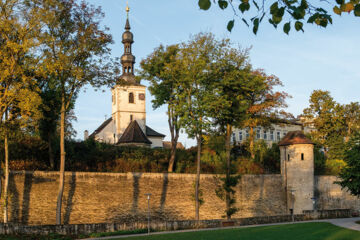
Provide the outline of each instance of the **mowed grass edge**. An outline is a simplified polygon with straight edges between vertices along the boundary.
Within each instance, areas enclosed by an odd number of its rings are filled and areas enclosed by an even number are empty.
[[[358,231],[346,229],[333,225],[331,223],[320,222],[316,223],[300,223],[259,227],[239,228],[202,231],[186,232],[178,233],[160,234],[144,236],[136,236],[124,238],[118,238],[122,240],[126,239],[131,240],[210,240],[287,240],[360,240],[360,232]]]

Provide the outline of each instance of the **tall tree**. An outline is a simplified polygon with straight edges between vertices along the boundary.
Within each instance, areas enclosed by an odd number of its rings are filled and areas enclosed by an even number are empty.
[[[332,12],[338,15],[345,13],[353,13],[355,17],[360,17],[360,2],[356,0],[349,1],[339,0],[324,3],[320,1],[318,2],[311,2],[306,0],[296,1],[283,0],[267,2],[269,1],[254,0],[252,1],[243,0],[239,1],[225,0],[214,0],[213,4],[217,3],[220,9],[225,10],[229,6],[233,13],[233,18],[228,22],[227,27],[228,31],[231,31],[234,26],[236,19],[243,23],[248,27],[252,26],[253,33],[256,34],[262,21],[265,19],[276,28],[283,22],[283,31],[287,34],[289,33],[292,25],[293,25],[296,31],[304,31],[303,28],[304,23],[316,24],[321,27],[325,28],[333,22],[332,17]],[[211,7],[212,1],[210,0],[198,0],[199,7],[203,10],[207,10]],[[250,15],[244,15],[248,11]]]
[[[0,97],[0,123],[2,132],[4,135],[5,161],[4,212],[4,222],[8,223],[8,196],[9,174],[9,152],[8,147],[10,128],[19,123],[27,124],[33,116],[33,112],[37,110],[37,106],[40,102],[37,93],[36,82],[32,73],[36,70],[35,66],[37,63],[37,59],[33,54],[38,42],[36,38],[39,32],[38,17],[38,11],[26,8],[24,1],[18,0],[0,1]]]
[[[347,144],[344,161],[345,159],[346,165],[341,171],[340,176],[341,181],[335,182],[339,184],[353,195],[359,197],[360,195],[360,174],[359,176],[360,170],[360,132],[355,132]]]
[[[61,106],[60,111],[60,176],[58,196],[57,200],[56,223],[61,225],[61,212],[62,198],[64,186],[65,158],[65,124],[66,114],[71,104],[76,98],[77,94],[81,88],[88,84],[96,87],[100,87],[106,84],[110,84],[116,78],[110,75],[113,73],[109,59],[110,50],[108,46],[112,41],[112,37],[107,32],[108,29],[101,26],[100,22],[103,17],[101,9],[88,4],[84,1],[68,0],[46,0],[34,4],[34,8],[41,8],[44,12],[42,20],[44,25],[43,30],[44,32],[42,41],[43,43],[43,71],[55,81],[55,85],[60,89]]]
[[[211,113],[216,125],[220,127],[221,132],[225,132],[226,172],[226,176],[223,180],[223,186],[221,191],[226,193],[219,196],[224,197],[226,205],[226,211],[225,211],[227,219],[230,219],[233,214],[239,209],[232,207],[235,202],[234,195],[235,191],[234,188],[238,182],[239,176],[233,176],[231,164],[231,139],[233,126],[239,125],[241,121],[245,117],[248,106],[247,100],[244,97],[249,88],[245,85],[248,83],[251,72],[251,66],[248,62],[248,49],[243,50],[232,48],[228,41],[222,48],[216,60],[216,66],[218,76],[214,85],[218,101],[212,103],[211,105],[213,108]],[[220,193],[218,189],[216,193]]]
[[[249,151],[253,160],[255,156],[254,146],[255,134],[254,129],[258,126],[270,127],[271,123],[278,121],[278,119],[290,116],[292,116],[281,109],[287,107],[285,101],[287,97],[289,97],[288,93],[273,90],[275,87],[282,86],[282,82],[276,76],[272,75],[267,75],[263,70],[259,69],[254,71],[249,75],[247,87],[249,87],[245,97],[249,106],[247,110],[245,120],[238,126],[249,128]]]
[[[354,133],[359,131],[360,129],[360,104],[357,102],[352,102],[349,104],[347,104],[343,106],[344,108],[344,113],[346,132],[345,141],[348,142],[350,138]]]
[[[182,90],[179,83],[181,79],[181,73],[182,69],[177,61],[179,60],[177,56],[180,50],[179,45],[172,45],[165,48],[163,45],[155,49],[154,52],[145,59],[141,61],[140,65],[142,69],[141,73],[141,77],[150,81],[149,92],[155,97],[152,101],[153,108],[156,109],[165,104],[167,105],[168,122],[171,136],[171,151],[168,168],[168,172],[172,172],[174,169],[176,155],[176,151],[180,130],[182,126],[182,117],[181,113],[178,109],[179,105],[179,95]]]
[[[189,137],[195,138],[197,143],[197,168],[195,184],[195,219],[199,221],[199,210],[200,206],[199,199],[200,175],[200,166],[202,146],[202,140],[204,132],[211,127],[211,121],[209,113],[211,110],[211,104],[214,104],[218,99],[214,93],[215,66],[216,57],[224,43],[215,39],[214,35],[207,33],[201,33],[194,36],[187,42],[181,44],[181,52],[178,56],[181,69],[181,80],[180,84],[182,91],[178,93],[179,99],[179,106],[184,122],[184,128]]]
[[[302,117],[305,125],[308,125],[315,128],[316,130],[311,132],[311,135],[314,141],[324,147],[324,152],[326,157],[332,158],[336,158],[337,155],[339,155],[337,149],[341,151],[340,156],[343,151],[336,147],[342,144],[345,131],[344,124],[344,108],[339,104],[335,102],[331,96],[329,91],[318,90],[314,90],[310,97],[309,103],[310,103],[309,107],[304,109]]]

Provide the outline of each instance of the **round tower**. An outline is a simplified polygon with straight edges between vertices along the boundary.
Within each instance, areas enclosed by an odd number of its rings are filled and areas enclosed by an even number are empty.
[[[283,181],[283,186],[285,189],[288,213],[302,214],[304,210],[314,210],[312,199],[314,196],[314,154],[313,152],[314,146],[313,142],[304,135],[302,131],[291,131],[279,142],[281,166],[281,173]]]

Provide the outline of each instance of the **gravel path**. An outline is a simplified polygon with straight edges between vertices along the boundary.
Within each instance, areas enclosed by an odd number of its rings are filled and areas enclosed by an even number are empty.
[[[348,218],[332,219],[314,220],[310,221],[292,222],[278,223],[268,224],[250,225],[244,226],[226,227],[218,228],[196,229],[182,230],[174,231],[156,232],[150,233],[151,235],[164,234],[174,233],[185,232],[204,231],[208,231],[224,229],[243,228],[255,227],[266,226],[281,225],[298,223],[313,222],[328,222],[340,227],[346,228],[358,231],[360,231],[360,224],[355,223],[356,221],[360,221],[360,217],[355,217],[357,218]],[[130,235],[125,235],[113,236],[96,238],[92,238],[82,239],[83,240],[99,240],[116,239],[148,235],[146,234],[132,234]]]

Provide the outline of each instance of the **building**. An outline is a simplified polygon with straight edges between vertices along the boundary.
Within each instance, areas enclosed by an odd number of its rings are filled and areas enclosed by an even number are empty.
[[[315,199],[314,190],[314,152],[313,154],[314,143],[304,135],[302,131],[291,131],[279,142],[280,152],[281,170],[282,182],[286,195],[286,202],[289,213],[302,214],[304,210],[314,210],[314,203]]]
[[[157,132],[146,125],[146,105],[145,101],[146,97],[146,87],[138,82],[135,77],[134,72],[135,57],[132,53],[133,35],[130,29],[130,25],[128,15],[130,8],[126,7],[127,17],[125,27],[125,31],[122,36],[122,42],[124,46],[124,53],[121,57],[122,70],[122,74],[117,84],[111,89],[112,97],[112,117],[104,121],[89,137],[93,138],[98,141],[121,145],[130,145],[150,147],[162,147],[165,135]]]
[[[264,140],[269,147],[274,143],[279,142],[288,132],[293,131],[303,131],[306,133],[313,131],[313,128],[305,126],[300,120],[291,120],[287,121],[284,121],[280,123],[276,124],[272,124],[268,127],[256,127],[254,130],[254,140]],[[239,129],[235,128],[232,135],[231,141],[236,144],[240,144],[246,141],[249,137],[250,132],[249,128]]]

